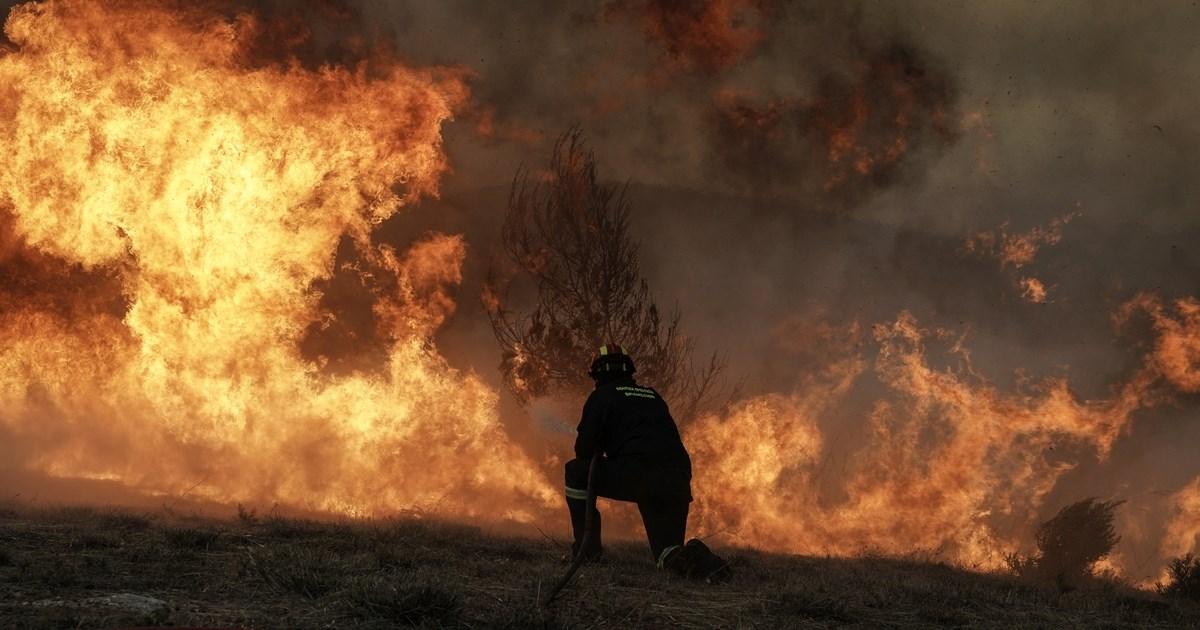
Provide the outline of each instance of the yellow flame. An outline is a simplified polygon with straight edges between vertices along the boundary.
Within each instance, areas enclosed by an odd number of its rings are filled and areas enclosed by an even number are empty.
[[[200,9],[152,3],[52,1],[15,7],[4,28],[19,49],[0,58],[2,149],[7,161],[0,175],[0,207],[10,208],[14,229],[28,248],[88,269],[104,268],[120,275],[128,311],[72,321],[18,305],[0,318],[0,418],[17,435],[43,434],[29,464],[58,475],[116,478],[150,491],[173,492],[202,479],[196,497],[276,500],[319,509],[360,512],[434,506],[452,515],[504,514],[524,519],[556,497],[535,468],[500,430],[493,391],[441,360],[428,337],[454,309],[452,290],[460,282],[464,245],[458,237],[434,235],[402,252],[370,246],[371,228],[403,206],[433,192],[447,167],[441,148],[440,126],[466,98],[466,88],[453,72],[386,66],[309,70],[297,65],[245,64],[249,41],[262,25],[252,13],[224,19]],[[387,369],[378,376],[326,377],[300,355],[297,342],[317,315],[314,282],[329,277],[338,240],[348,234],[397,278],[395,294],[382,296],[375,309],[391,336]]]
[[[727,530],[738,541],[809,554],[851,554],[870,549],[888,553],[935,552],[947,559],[974,566],[1001,567],[1003,554],[1021,547],[1013,523],[1026,524],[1057,481],[1073,464],[1052,457],[1055,447],[1072,445],[1090,447],[1103,459],[1141,402],[1131,386],[1107,401],[1078,401],[1062,379],[1039,382],[1031,392],[1004,395],[968,370],[934,369],[926,358],[925,339],[939,332],[921,329],[913,316],[903,312],[895,322],[874,328],[879,351],[874,372],[893,395],[876,401],[869,415],[869,435],[860,451],[837,469],[838,479],[828,482],[826,465],[832,455],[818,425],[839,409],[864,370],[854,355],[830,366],[825,379],[805,383],[791,396],[767,395],[741,404],[726,416],[705,418],[686,433],[697,464],[698,503],[694,525],[708,531]]]
[[[1189,553],[1200,554],[1200,477],[1198,477],[1172,495],[1172,514],[1165,527],[1165,533],[1161,541],[1160,548],[1162,555],[1167,558],[1179,557]]]
[[[1046,303],[1047,299],[1047,290],[1044,284],[1036,278],[1029,277],[1020,279],[1019,284],[1022,289],[1022,297],[1028,301],[1040,304]]]
[[[1192,393],[1200,392],[1200,300],[1190,297],[1178,298],[1172,306],[1164,305],[1161,297],[1149,292],[1141,292],[1114,313],[1114,321],[1119,326],[1124,326],[1138,311],[1148,314],[1156,335],[1153,348],[1146,357],[1144,373],[1147,378],[1160,377],[1181,392]]]

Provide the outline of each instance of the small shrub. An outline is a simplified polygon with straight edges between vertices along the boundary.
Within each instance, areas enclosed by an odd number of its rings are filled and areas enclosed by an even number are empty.
[[[390,571],[409,570],[413,569],[416,565],[411,556],[391,548],[383,548],[375,550],[374,555],[378,569],[385,571]]]
[[[1164,596],[1182,598],[1200,602],[1200,559],[1188,553],[1182,557],[1173,559],[1168,565],[1169,582],[1164,585],[1160,583],[1156,584],[1157,591]]]
[[[1039,570],[1043,575],[1069,581],[1091,576],[1094,565],[1108,554],[1121,538],[1115,534],[1112,523],[1114,510],[1125,501],[1098,501],[1093,497],[1070,505],[1062,509],[1057,515],[1040,526],[1035,536],[1039,552],[1037,562]]]
[[[263,522],[268,536],[285,540],[291,540],[299,538],[312,537],[321,535],[326,529],[322,524],[306,519],[292,519],[273,514],[269,514]]]
[[[296,593],[312,599],[317,599],[339,588],[346,569],[339,556],[321,548],[299,546],[297,547],[280,549],[260,554],[251,553],[248,557],[250,568],[269,584],[279,589]]]
[[[1031,577],[1036,568],[1036,558],[1022,556],[1015,552],[1005,554],[1003,558],[1006,565],[1013,574],[1019,577]]]
[[[244,525],[251,526],[255,526],[259,524],[259,520],[256,515],[257,509],[251,509],[247,510],[243,504],[239,503],[237,505],[237,513],[239,521]]]
[[[72,542],[72,547],[78,549],[106,549],[117,548],[122,545],[122,541],[116,536],[105,532],[99,531],[84,530],[77,533]]]
[[[48,516],[59,521],[69,523],[94,522],[99,514],[96,508],[88,506],[61,506],[49,509],[47,513]]]
[[[125,547],[119,557],[123,558],[128,562],[136,564],[151,564],[165,561],[164,559],[167,555],[163,546],[155,544],[137,544]],[[177,562],[180,558],[173,558]]]
[[[1107,555],[1121,538],[1115,534],[1112,523],[1114,510],[1125,501],[1099,501],[1093,497],[1066,506],[1054,517],[1042,523],[1035,534],[1038,554],[1028,558],[1013,554],[1005,555],[1005,561],[1010,570],[1019,577],[1042,582],[1053,582],[1063,594],[1073,590],[1086,580],[1092,578],[1095,564]]]
[[[100,563],[85,557],[63,557],[57,562],[40,562],[36,564],[31,564],[28,568],[34,580],[51,588],[63,588],[74,587],[89,588],[93,585],[91,580],[96,574],[95,568],[105,568],[93,566]]]
[[[856,621],[846,603],[832,596],[804,591],[786,591],[781,593],[775,605],[774,612],[791,617],[823,622],[850,623]]]
[[[220,531],[198,528],[168,528],[163,531],[165,539],[169,545],[182,549],[207,549],[214,545],[220,536]]]
[[[1069,593],[1077,588],[1071,581],[1068,581],[1066,572],[1059,572],[1054,575],[1055,585],[1059,592],[1063,594]]]
[[[344,592],[344,601],[350,608],[350,613],[359,618],[381,620],[408,625],[432,623],[439,626],[451,623],[457,619],[462,603],[460,595],[426,580],[396,580],[383,576],[369,576],[356,581]]]
[[[149,528],[153,522],[153,517],[147,514],[137,514],[113,509],[103,513],[99,517],[99,523],[101,527],[109,529],[118,529],[130,531],[143,531]]]

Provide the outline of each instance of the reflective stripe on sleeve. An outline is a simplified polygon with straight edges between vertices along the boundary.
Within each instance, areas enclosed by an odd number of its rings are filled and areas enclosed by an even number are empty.
[[[572,499],[587,500],[587,492],[588,491],[569,487],[564,488],[567,499]]]

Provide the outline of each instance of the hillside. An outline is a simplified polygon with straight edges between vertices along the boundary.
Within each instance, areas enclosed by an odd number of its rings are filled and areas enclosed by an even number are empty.
[[[85,507],[32,508],[0,507],[0,626],[7,628],[80,628],[149,625],[280,628],[425,626],[430,627],[675,627],[679,628],[885,626],[1006,627],[1200,627],[1200,605],[1114,585],[1068,592],[913,559],[800,557],[717,547],[735,565],[734,579],[721,585],[686,582],[656,572],[640,542],[610,543],[603,565],[584,566],[548,610],[537,603],[567,567],[557,559],[565,547],[564,541],[491,535],[477,528],[419,520],[352,521],[332,523],[240,512],[227,519]]]

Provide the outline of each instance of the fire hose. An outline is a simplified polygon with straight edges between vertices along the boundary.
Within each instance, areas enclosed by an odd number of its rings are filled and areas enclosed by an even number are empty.
[[[586,551],[591,549],[591,542],[600,543],[594,538],[596,503],[595,478],[601,456],[601,452],[596,452],[590,461],[588,476],[584,531],[581,544],[571,564],[563,576],[548,592],[543,601],[543,606],[548,607],[559,593],[567,584],[581,565],[585,562],[587,555]]]

